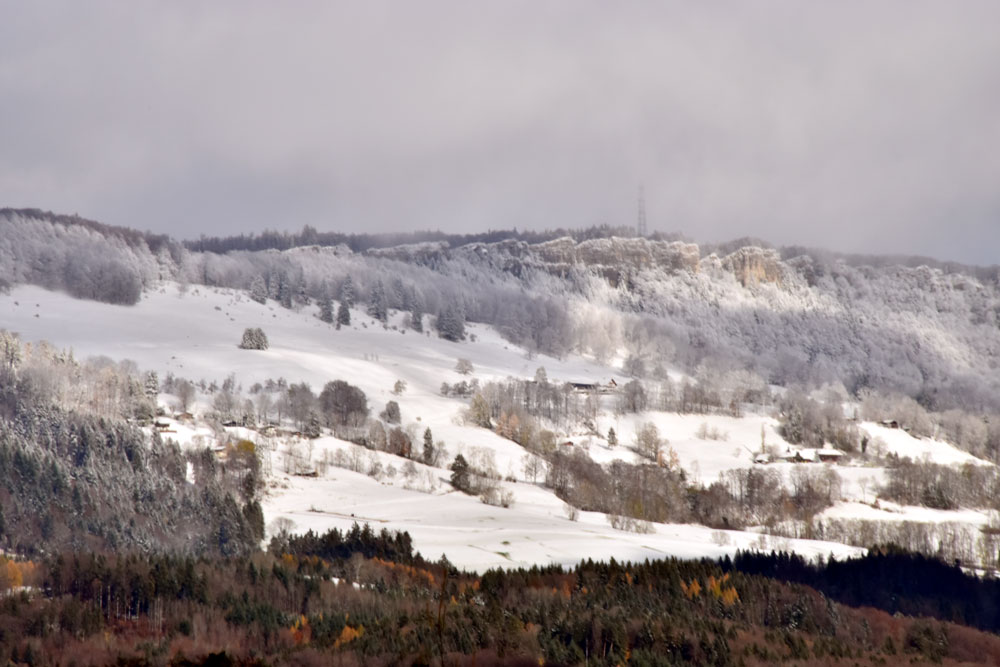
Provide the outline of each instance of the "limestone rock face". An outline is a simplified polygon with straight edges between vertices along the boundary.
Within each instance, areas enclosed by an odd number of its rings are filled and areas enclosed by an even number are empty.
[[[588,240],[578,243],[567,237],[540,244],[533,247],[542,263],[571,265],[600,266],[637,269],[664,268],[673,271],[686,270],[695,272],[699,270],[700,251],[697,245],[679,242],[653,241],[641,238],[625,238],[617,237]]]
[[[519,277],[528,269],[566,277],[574,266],[592,269],[615,286],[628,274],[648,269],[665,271],[669,273],[715,271],[730,272],[743,287],[751,287],[765,283],[781,285],[786,281],[783,266],[778,251],[754,246],[743,247],[720,259],[714,255],[702,259],[698,244],[675,241],[659,241],[642,238],[612,237],[586,240],[578,243],[568,236],[541,243],[533,244],[518,240],[506,240],[494,243],[472,243],[452,249],[446,243],[432,242],[366,250],[367,255],[434,267],[452,258],[463,258],[476,264],[483,264]]]
[[[753,246],[748,246],[737,250],[722,259],[722,267],[733,274],[739,283],[745,287],[749,287],[765,283],[782,284],[782,267],[780,257],[777,251]]]

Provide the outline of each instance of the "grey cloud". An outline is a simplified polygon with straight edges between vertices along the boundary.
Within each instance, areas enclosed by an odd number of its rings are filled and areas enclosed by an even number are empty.
[[[23,3],[0,0],[0,204],[34,206],[187,237],[302,226],[357,231],[433,228],[464,230],[633,223],[637,184],[645,183],[651,227],[711,242],[750,234],[781,244],[812,244],[853,251],[918,253],[979,263],[995,263],[1000,224],[1000,41],[994,38],[1000,7],[995,2],[759,3],[440,2],[275,3]]]

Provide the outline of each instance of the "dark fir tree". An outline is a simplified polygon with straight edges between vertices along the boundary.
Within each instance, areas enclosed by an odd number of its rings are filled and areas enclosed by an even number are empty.
[[[384,323],[387,322],[388,314],[388,303],[386,293],[382,282],[379,278],[376,282],[372,290],[369,301],[368,312],[372,317]]]
[[[410,325],[412,329],[418,332],[423,332],[423,305],[419,296],[415,295],[411,300],[410,321]]]
[[[453,487],[465,493],[469,493],[470,489],[470,472],[468,463],[462,455],[458,453],[450,467],[452,473],[450,480]]]
[[[350,325],[351,320],[350,311],[346,301],[342,300],[339,305],[337,313],[337,327]]]
[[[433,437],[431,429],[427,427],[424,432],[423,437],[423,458],[425,464],[432,465],[434,458],[434,448]]]
[[[300,275],[295,285],[293,292],[295,302],[300,305],[308,305],[310,301],[308,294],[308,287],[304,275]]]
[[[456,342],[464,339],[465,335],[465,318],[462,309],[456,302],[452,301],[439,313],[437,320],[437,327],[439,336],[447,340]]]
[[[342,283],[340,291],[340,301],[347,304],[347,307],[351,307],[355,304],[356,296],[356,291],[351,276],[347,276],[344,282]]]
[[[391,284],[390,301],[392,307],[401,310],[408,310],[410,306],[409,297],[409,293],[401,279],[396,275]]]
[[[283,308],[291,309],[293,302],[293,288],[288,279],[287,275],[284,272],[280,274],[278,282],[278,300]]]
[[[333,302],[328,293],[326,293],[321,297],[320,306],[320,319],[327,323],[333,323],[334,321]]]

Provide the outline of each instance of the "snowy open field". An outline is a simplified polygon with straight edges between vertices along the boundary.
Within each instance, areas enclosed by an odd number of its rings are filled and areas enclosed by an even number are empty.
[[[221,381],[233,373],[246,392],[253,383],[283,377],[290,383],[307,381],[317,393],[328,380],[343,379],[364,389],[373,413],[378,413],[389,399],[400,403],[403,427],[411,426],[418,435],[428,426],[450,455],[492,456],[499,474],[519,481],[502,483],[515,497],[511,508],[492,507],[450,488],[447,469],[415,464],[416,476],[407,479],[402,472],[406,459],[369,451],[325,435],[311,444],[313,462],[334,455],[378,458],[383,468],[396,471],[379,479],[331,465],[316,478],[288,475],[284,464],[287,442],[281,441],[271,454],[269,488],[263,507],[268,524],[281,517],[294,522],[295,530],[342,528],[362,519],[377,527],[409,530],[419,551],[434,559],[443,553],[458,566],[480,570],[490,567],[576,562],[583,558],[718,557],[741,548],[789,548],[808,556],[856,553],[858,549],[832,543],[763,537],[754,531],[717,531],[700,526],[654,524],[654,533],[640,534],[614,530],[603,515],[583,512],[575,522],[568,519],[562,502],[549,491],[527,480],[523,467],[525,451],[515,443],[461,422],[466,401],[440,396],[440,383],[467,380],[453,369],[458,358],[470,359],[480,382],[509,377],[531,378],[542,365],[551,381],[607,382],[621,371],[575,355],[562,360],[541,356],[533,358],[489,329],[473,325],[467,331],[477,339],[455,344],[427,334],[382,328],[357,308],[352,311],[352,326],[339,330],[317,319],[315,308],[285,310],[273,302],[261,306],[239,291],[194,287],[184,291],[171,282],[149,293],[133,308],[77,300],[35,287],[20,286],[0,298],[0,327],[19,333],[24,342],[46,340],[58,347],[71,349],[78,360],[100,355],[136,361],[140,368],[194,380]],[[636,458],[629,445],[639,424],[652,420],[673,448],[691,478],[709,484],[729,469],[750,467],[763,433],[768,447],[787,447],[771,417],[750,413],[743,418],[655,413],[619,417],[607,410],[597,420],[602,434],[614,426],[621,445],[610,449],[604,439],[565,434],[599,462]],[[878,468],[839,466],[845,501],[827,511],[832,516],[896,520],[985,522],[982,513],[944,512],[948,519],[928,515],[925,509],[867,505],[884,473]],[[947,463],[977,461],[945,442],[916,439],[901,431],[863,423],[870,435],[880,437],[892,453]],[[214,435],[205,425],[173,422],[170,435],[186,446],[210,445]],[[265,352],[237,348],[245,327],[262,327],[271,341]],[[706,423],[726,439],[708,440],[697,437],[700,426]],[[771,464],[786,477],[795,463]],[[391,394],[397,379],[408,385],[400,396]]]

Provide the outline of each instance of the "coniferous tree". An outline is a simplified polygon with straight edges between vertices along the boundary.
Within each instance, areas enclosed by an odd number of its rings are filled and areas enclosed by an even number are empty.
[[[418,332],[423,332],[423,306],[418,296],[414,296],[412,300],[410,316],[410,325],[412,329]]]
[[[295,302],[301,305],[307,305],[311,302],[308,296],[308,289],[304,275],[300,275],[293,289],[293,295]]]
[[[456,342],[464,339],[465,335],[465,317],[461,307],[457,303],[453,301],[446,306],[438,315],[437,326],[439,336],[450,341]]]
[[[409,294],[404,285],[401,278],[396,275],[391,284],[391,302],[393,307],[402,310],[408,310],[410,306],[409,299]]]
[[[424,432],[423,437],[423,459],[426,464],[431,465],[434,459],[434,448],[433,437],[431,429],[427,427]]]
[[[320,306],[320,319],[325,322],[329,323],[333,323],[334,319],[333,306],[332,300],[328,293],[324,293],[321,299]]]
[[[337,327],[350,325],[351,320],[349,308],[346,301],[342,300],[339,305],[337,313]]]
[[[388,301],[382,281],[379,278],[376,282],[371,292],[368,309],[368,313],[374,318],[384,323],[387,322],[388,312]]]
[[[266,283],[262,275],[257,274],[251,283],[249,296],[252,300],[265,305],[268,296]]]
[[[452,473],[450,480],[453,487],[465,493],[469,493],[470,487],[470,473],[469,466],[465,458],[459,453],[454,460],[450,467]]]
[[[282,272],[279,277],[278,286],[278,300],[283,307],[288,309],[292,308],[293,289],[286,274]]]
[[[341,286],[340,295],[340,300],[342,303],[346,303],[348,308],[355,304],[356,292],[351,276],[347,276],[344,282]]]
[[[159,385],[158,376],[155,371],[149,371],[145,374],[144,383],[144,391],[146,396],[155,402],[156,399],[159,393]]]

